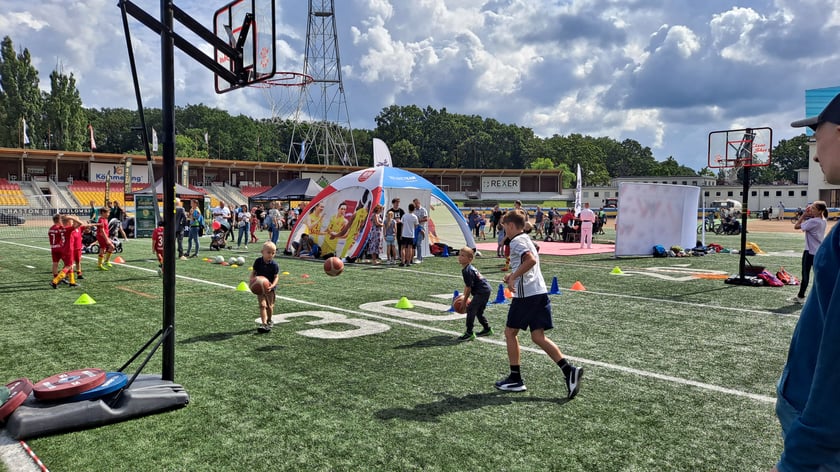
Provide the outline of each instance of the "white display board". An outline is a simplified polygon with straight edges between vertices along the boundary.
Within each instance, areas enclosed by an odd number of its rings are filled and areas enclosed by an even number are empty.
[[[651,255],[653,246],[658,244],[666,248],[676,245],[686,248],[692,248],[696,246],[697,211],[701,187],[676,185],[633,183],[622,183],[619,187],[618,212],[616,223],[615,257],[628,256]]]

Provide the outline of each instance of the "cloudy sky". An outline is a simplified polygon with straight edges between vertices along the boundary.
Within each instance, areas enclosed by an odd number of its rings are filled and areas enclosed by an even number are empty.
[[[804,90],[840,85],[840,50],[836,46],[840,31],[840,0],[602,0],[340,0],[335,3],[338,40],[349,117],[354,128],[374,129],[376,114],[391,104],[444,108],[453,113],[472,114],[532,128],[539,136],[579,134],[636,140],[652,149],[657,161],[671,157],[695,170],[705,166],[709,131],[770,126],[774,131],[774,143],[798,135],[788,124],[804,116]],[[3,0],[0,33],[11,36],[17,48],[28,48],[40,73],[42,89],[49,88],[49,73],[57,67],[75,75],[84,107],[135,107],[120,13],[115,0]],[[261,90],[238,90],[218,96],[214,91],[212,74],[183,53],[176,53],[176,102],[180,105],[199,103],[260,118],[271,115],[270,98]],[[307,0],[277,0],[277,69],[302,72],[308,19]],[[140,23],[131,19],[132,35],[146,107],[160,107],[160,41]],[[178,0],[174,3],[212,30],[213,12],[226,1]],[[143,9],[159,18],[160,1],[134,0]],[[200,48],[212,56],[212,48],[196,40]]]

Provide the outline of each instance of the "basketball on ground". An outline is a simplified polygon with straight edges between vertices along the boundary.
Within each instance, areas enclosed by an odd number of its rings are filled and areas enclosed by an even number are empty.
[[[453,309],[458,313],[465,313],[467,309],[468,304],[463,295],[460,295],[454,299],[452,305]]]
[[[344,265],[342,261],[337,257],[329,257],[324,263],[324,270],[327,275],[332,276],[337,276],[341,274],[344,269]]]
[[[250,285],[250,289],[254,294],[261,295],[265,294],[270,286],[269,280],[265,277],[261,276],[256,276],[253,280]]]

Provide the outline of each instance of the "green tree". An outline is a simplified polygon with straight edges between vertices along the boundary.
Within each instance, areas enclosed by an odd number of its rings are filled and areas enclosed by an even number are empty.
[[[13,42],[10,37],[6,36],[0,45],[0,116],[3,120],[0,130],[0,144],[9,147],[18,147],[23,145],[22,120],[26,120],[32,148],[44,147],[38,140],[42,133],[42,104],[38,72],[32,64],[31,56],[27,48],[19,54],[15,53]]]
[[[554,169],[555,165],[553,161],[549,158],[542,157],[544,158],[538,158],[532,161],[529,166],[532,169]]]
[[[55,70],[50,74],[51,88],[50,93],[44,95],[44,121],[47,128],[42,130],[49,149],[60,149],[72,151],[82,151],[87,137],[86,129],[87,119],[79,93],[76,87],[76,82],[72,73],[68,76]]]
[[[771,153],[771,166],[776,172],[775,177],[779,180],[784,180],[793,182],[797,181],[797,169],[809,168],[808,155],[809,151],[808,138],[804,133],[788,140],[781,140],[773,149]]]

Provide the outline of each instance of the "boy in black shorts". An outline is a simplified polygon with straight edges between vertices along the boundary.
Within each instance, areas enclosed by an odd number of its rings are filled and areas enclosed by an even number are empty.
[[[527,220],[525,213],[520,210],[515,210],[503,215],[502,222],[506,234],[510,240],[510,249],[511,271],[504,276],[504,280],[513,295],[504,332],[510,366],[510,375],[495,383],[496,388],[507,391],[525,391],[526,387],[522,379],[520,368],[520,348],[517,335],[521,329],[531,329],[531,340],[543,349],[549,356],[563,371],[568,392],[567,398],[572,399],[577,395],[584,368],[574,366],[567,361],[555,343],[545,337],[545,330],[553,328],[550,300],[548,296],[546,286],[540,270],[538,253],[531,239],[524,231]]]
[[[465,333],[457,338],[463,341],[475,339],[476,336],[486,336],[494,334],[484,314],[484,312],[492,290],[488,282],[472,264],[474,257],[474,252],[471,248],[465,247],[459,250],[458,260],[462,267],[462,275],[465,285],[463,293],[465,303],[469,302],[467,306],[466,329]],[[473,333],[474,324],[476,317],[483,328],[479,333]],[[472,302],[468,301],[472,295]]]

